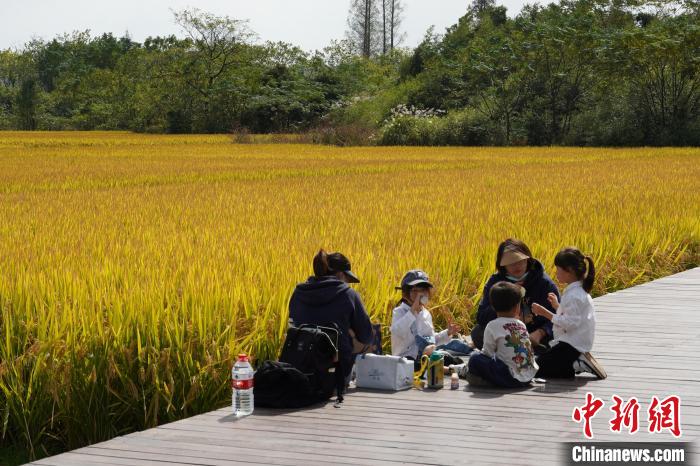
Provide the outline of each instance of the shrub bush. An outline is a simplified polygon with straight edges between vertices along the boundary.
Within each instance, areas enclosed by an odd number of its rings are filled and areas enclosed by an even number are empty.
[[[380,145],[430,145],[434,146],[447,145],[459,145],[472,146],[489,145],[495,143],[495,128],[485,117],[473,109],[469,108],[456,112],[450,113],[445,117],[433,116],[425,117],[405,114],[392,117],[381,129],[379,141]]]

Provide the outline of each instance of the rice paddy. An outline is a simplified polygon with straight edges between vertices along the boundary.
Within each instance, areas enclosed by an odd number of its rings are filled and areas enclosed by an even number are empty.
[[[202,412],[230,402],[229,374],[232,357],[243,350],[259,358],[275,358],[287,324],[287,302],[295,284],[311,274],[311,259],[320,247],[345,253],[362,281],[357,287],[373,320],[387,324],[398,296],[393,289],[407,269],[421,267],[436,281],[437,292],[431,304],[438,328],[450,313],[468,329],[485,280],[493,271],[497,244],[508,236],[523,239],[551,273],[554,254],[563,246],[575,245],[594,257],[599,275],[593,294],[601,294],[700,264],[700,148],[453,148],[377,147],[342,148],[296,144],[233,144],[229,136],[162,136],[121,133],[0,133],[0,446],[20,446],[36,457]]]

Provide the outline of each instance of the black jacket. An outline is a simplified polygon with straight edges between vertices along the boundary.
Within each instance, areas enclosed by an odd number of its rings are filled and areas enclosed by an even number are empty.
[[[333,276],[329,276],[318,278],[312,276],[305,282],[297,285],[291,297],[289,305],[289,316],[295,325],[309,324],[322,325],[336,324],[340,330],[339,351],[346,377],[350,372],[352,365],[352,338],[349,333],[350,328],[355,334],[355,338],[362,343],[369,344],[372,339],[372,325],[359,294],[347,284]]]
[[[524,300],[524,307],[528,308],[533,302],[541,305],[552,312],[555,312],[547,298],[549,292],[555,293],[559,298],[559,292],[555,284],[545,271],[543,265],[538,261],[533,259],[533,263],[525,280],[523,285],[526,290],[526,294]],[[484,287],[482,299],[479,304],[477,315],[477,321],[480,326],[485,328],[488,323],[496,318],[497,316],[490,303],[489,294],[491,287],[496,283],[500,281],[509,281],[504,274],[497,272],[491,276]],[[548,336],[552,337],[552,325],[550,321],[544,317],[540,316],[534,316],[533,321],[527,325],[528,331],[531,332],[542,327],[547,332]]]

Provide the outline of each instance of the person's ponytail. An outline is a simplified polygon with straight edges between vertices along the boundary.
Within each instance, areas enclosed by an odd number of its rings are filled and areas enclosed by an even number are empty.
[[[314,257],[313,261],[313,265],[314,275],[318,278],[325,276],[330,274],[330,268],[328,264],[328,256],[324,249],[320,249],[316,256]]]
[[[593,261],[591,257],[586,255],[584,256],[584,260],[587,266],[585,275],[583,279],[582,286],[584,290],[588,293],[590,293],[593,287],[594,282],[595,278],[595,267]]]

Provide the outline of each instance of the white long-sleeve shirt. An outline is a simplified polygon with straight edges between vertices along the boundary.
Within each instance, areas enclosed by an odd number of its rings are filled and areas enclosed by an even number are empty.
[[[553,340],[549,345],[553,346],[559,342],[565,342],[581,352],[588,352],[592,350],[594,339],[596,319],[593,301],[590,295],[583,289],[581,280],[568,285],[563,292],[560,305],[552,320],[553,326]]]
[[[415,358],[419,356],[415,338],[418,335],[426,337],[434,337],[436,346],[448,343],[450,339],[447,329],[435,334],[431,315],[429,311],[423,307],[421,311],[416,316],[411,310],[411,306],[403,301],[399,306],[394,309],[392,315],[391,333],[392,351],[392,355],[403,357],[410,357]]]

